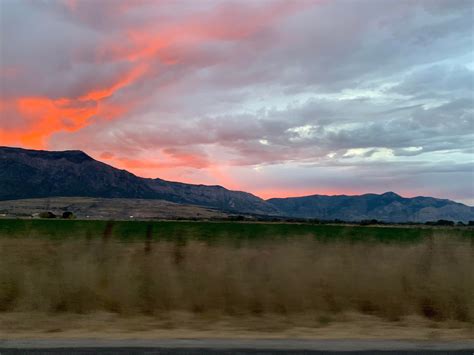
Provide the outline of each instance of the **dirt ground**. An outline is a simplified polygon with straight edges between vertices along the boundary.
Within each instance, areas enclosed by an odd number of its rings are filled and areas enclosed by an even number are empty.
[[[474,340],[474,324],[454,321],[435,322],[416,316],[407,317],[399,321],[386,321],[376,317],[354,313],[340,314],[332,317],[308,315],[301,315],[288,317],[275,315],[258,317],[228,317],[198,316],[177,312],[159,317],[132,316],[126,317],[108,313],[98,313],[83,315],[64,314],[0,313],[0,340],[29,339],[77,339],[81,338],[122,339],[165,339],[169,338],[192,339],[208,338],[273,339],[291,338],[296,339],[392,339],[427,340]]]

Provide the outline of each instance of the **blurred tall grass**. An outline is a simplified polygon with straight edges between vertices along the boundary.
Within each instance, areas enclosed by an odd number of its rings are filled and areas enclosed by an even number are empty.
[[[434,320],[450,319],[474,323],[474,249],[473,238],[454,237],[440,231],[411,243],[401,242],[386,243],[373,241],[334,239],[318,239],[311,235],[301,235],[296,238],[263,238],[256,240],[241,240],[237,243],[227,238],[209,241],[189,238],[155,239],[150,227],[142,239],[125,242],[106,233],[78,238],[39,238],[32,236],[17,238],[0,238],[0,312],[29,311],[84,313],[103,311],[130,314],[158,315],[173,311],[185,311],[201,314],[247,315],[315,313],[326,314],[354,311],[375,315],[391,320],[396,320],[415,313]]]

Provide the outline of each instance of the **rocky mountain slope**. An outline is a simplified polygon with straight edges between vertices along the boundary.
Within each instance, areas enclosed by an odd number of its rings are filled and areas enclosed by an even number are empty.
[[[83,152],[79,151],[68,151],[54,152],[5,147],[0,147],[0,200],[8,200],[29,198],[78,196],[85,197],[158,199],[185,204],[192,204],[216,208],[223,210],[268,214],[279,213],[275,207],[261,199],[246,192],[232,191],[219,186],[212,186],[185,184],[157,179],[147,179],[138,177],[124,170],[121,170],[95,160]]]
[[[474,208],[448,200],[429,197],[423,197],[405,198],[393,192],[389,192],[382,194],[366,194],[358,196],[348,196],[344,195],[332,196],[318,195],[290,198],[276,198],[268,200],[285,215],[301,218],[316,218],[328,220],[339,219],[346,221],[357,221],[369,219],[391,222],[420,222],[435,221],[441,219],[466,222],[474,219]]]

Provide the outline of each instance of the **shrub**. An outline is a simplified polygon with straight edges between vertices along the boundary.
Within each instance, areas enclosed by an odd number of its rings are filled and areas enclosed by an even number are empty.
[[[56,218],[56,215],[53,213],[49,211],[45,212],[41,212],[39,215],[40,218],[47,218],[49,219]]]
[[[62,213],[62,218],[65,219],[74,219],[75,217],[73,213],[69,211],[66,211]]]

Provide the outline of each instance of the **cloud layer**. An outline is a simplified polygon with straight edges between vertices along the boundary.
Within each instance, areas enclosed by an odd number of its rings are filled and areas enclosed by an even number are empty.
[[[314,193],[353,193],[395,191],[407,195],[423,194],[450,198],[470,203],[474,202],[473,125],[474,97],[473,8],[471,0],[331,1],[326,0],[198,1],[107,0],[31,1],[1,0],[0,5],[0,144],[49,149],[82,149],[97,158],[140,175],[199,183],[222,184],[229,188],[248,190],[264,197],[298,195]]]

